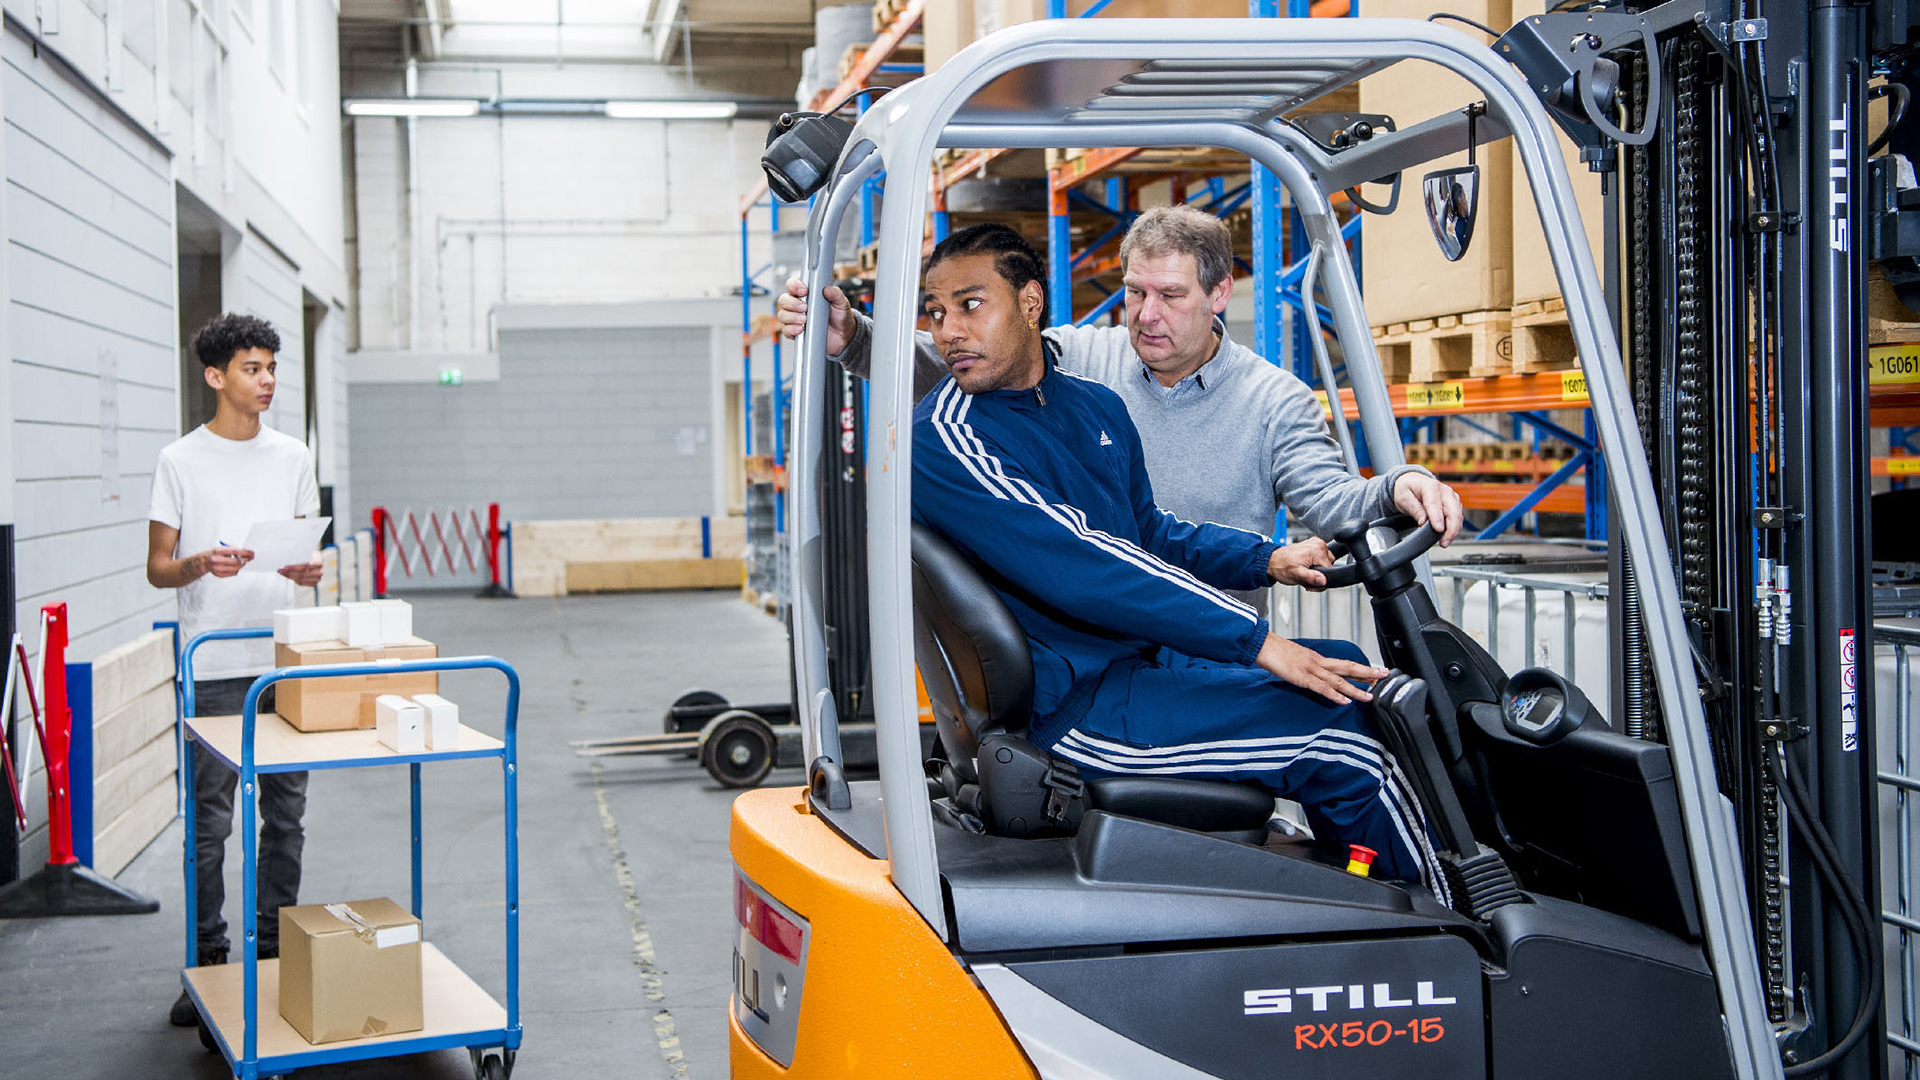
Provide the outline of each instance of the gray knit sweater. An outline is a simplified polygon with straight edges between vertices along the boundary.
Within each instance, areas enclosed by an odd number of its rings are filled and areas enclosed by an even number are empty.
[[[1134,353],[1124,326],[1050,328],[1043,333],[1059,347],[1059,367],[1103,383],[1121,396],[1138,430],[1157,505],[1181,518],[1227,525],[1265,536],[1273,531],[1276,510],[1283,505],[1315,534],[1327,538],[1339,524],[1357,518],[1376,518],[1392,513],[1392,485],[1405,473],[1426,471],[1407,464],[1365,480],[1348,474],[1317,397],[1301,380],[1229,339],[1217,323],[1222,340],[1215,356],[1173,387],[1163,387]],[[916,333],[915,399],[923,396],[949,372],[927,333]],[[854,332],[845,352],[832,358],[863,378],[870,370],[871,320],[856,311]],[[1264,592],[1238,595],[1265,612]]]

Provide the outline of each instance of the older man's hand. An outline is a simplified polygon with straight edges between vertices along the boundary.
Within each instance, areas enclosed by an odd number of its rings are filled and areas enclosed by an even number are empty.
[[[1463,525],[1464,510],[1461,498],[1454,490],[1432,476],[1421,472],[1408,472],[1400,477],[1395,486],[1393,500],[1396,507],[1422,524],[1427,525],[1442,533],[1441,546],[1450,545],[1457,537]]]
[[[789,338],[798,338],[805,328],[807,319],[807,286],[797,275],[788,279],[784,291],[776,297],[776,319],[782,332]],[[845,351],[849,339],[852,321],[850,303],[842,290],[836,286],[827,286],[822,293],[828,305],[827,356],[836,356]]]
[[[1283,544],[1276,548],[1269,560],[1268,575],[1277,584],[1302,586],[1317,591],[1326,587],[1325,577],[1314,567],[1326,567],[1332,565],[1333,557],[1326,543],[1317,537],[1296,542]]]

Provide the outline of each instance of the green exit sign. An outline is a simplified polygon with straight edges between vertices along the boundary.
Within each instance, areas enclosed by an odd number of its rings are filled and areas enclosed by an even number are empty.
[[[439,369],[438,380],[441,385],[448,386],[457,386],[463,384],[463,374],[460,368],[453,368],[449,369]]]

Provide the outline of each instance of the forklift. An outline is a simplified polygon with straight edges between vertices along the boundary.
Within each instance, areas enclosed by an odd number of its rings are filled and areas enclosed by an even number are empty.
[[[814,198],[808,231],[809,327],[825,327],[826,252],[865,181],[886,174],[876,276],[866,543],[878,780],[848,780],[827,673],[819,474],[832,437],[817,421],[830,376],[822,331],[802,336],[793,444],[793,664],[807,788],[748,792],[734,802],[735,987],[729,1026],[734,1077],[1342,1078],[1887,1077],[1904,1053],[1885,1022],[1872,686],[1873,601],[1864,294],[1870,257],[1896,291],[1920,292],[1920,195],[1898,125],[1920,4],[1669,0],[1661,4],[1569,3],[1514,23],[1491,48],[1432,20],[1043,20],[991,34],[847,123],[831,115],[789,114],[774,128],[762,165],[787,202]],[[935,532],[910,523],[912,348],[929,161],[937,147],[1210,146],[1246,154],[1292,196],[1376,468],[1404,457],[1333,195],[1375,212],[1425,212],[1443,252],[1471,243],[1475,177],[1431,161],[1509,137],[1540,211],[1609,479],[1616,718],[1603,718],[1565,678],[1542,667],[1509,672],[1436,611],[1421,569],[1434,533],[1400,518],[1343,525],[1332,583],[1367,590],[1390,678],[1374,686],[1373,721],[1431,815],[1451,899],[1354,873],[1268,825],[1274,803],[1263,789],[1199,778],[1075,778],[1025,738],[1032,670],[1026,637],[977,568]],[[1484,100],[1437,116],[1296,115],[1302,106],[1395,63],[1433,64],[1470,81]],[[1607,181],[1602,267],[1588,253],[1555,126]],[[915,662],[932,701],[941,753],[930,763],[916,734]],[[1887,132],[1867,130],[1869,93],[1894,98]]]

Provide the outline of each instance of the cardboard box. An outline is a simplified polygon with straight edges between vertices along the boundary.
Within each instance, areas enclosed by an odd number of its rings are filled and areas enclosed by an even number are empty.
[[[319,1044],[357,1038],[417,1031],[423,1028],[420,921],[390,899],[378,898],[337,904],[292,906],[280,909],[279,1003],[282,1017],[310,1043]]]
[[[928,0],[924,8],[922,20],[924,71],[932,73],[973,40],[975,17],[974,0]]]
[[[456,704],[436,694],[416,694],[411,700],[422,709],[425,715],[425,744],[428,750],[450,750],[458,748],[459,709]]]
[[[1440,252],[1424,212],[1421,180],[1426,173],[1468,163],[1464,135],[1458,152],[1404,172],[1398,208],[1392,215],[1367,214],[1361,230],[1363,289],[1370,325],[1379,326],[1471,312],[1510,309],[1514,303],[1511,139],[1478,146],[1475,157],[1481,177],[1475,233],[1463,259],[1450,264]],[[1360,81],[1360,110],[1393,116],[1401,130],[1484,97],[1461,77],[1428,62],[1408,60]],[[1500,30],[1510,24],[1511,0],[1460,0],[1445,8]],[[1435,9],[1430,0],[1366,0],[1366,16],[1423,19]],[[1367,185],[1369,198],[1385,199],[1385,187]]]
[[[379,644],[384,645],[398,644],[413,638],[411,605],[404,600],[384,599],[369,602],[376,611],[379,619]]]
[[[925,72],[932,73],[954,55],[980,37],[1002,28],[1046,17],[1047,0],[927,0],[922,21]],[[1097,18],[1190,17],[1246,18],[1250,9],[1246,0],[1112,0]],[[1068,15],[1077,17],[1097,0],[1068,0]]]
[[[273,612],[274,642],[281,644],[302,644],[341,638],[343,631],[341,612],[337,606],[280,609]]]
[[[386,644],[381,637],[380,611],[372,602],[349,602],[341,605],[343,632],[339,638],[347,645],[357,648],[371,648]]]
[[[420,753],[426,751],[425,710],[410,699],[386,693],[375,699],[376,729],[378,741],[398,753],[405,754]]]
[[[1532,190],[1518,155],[1511,155],[1513,219],[1511,239],[1513,255],[1513,302],[1515,306],[1562,296],[1562,289],[1553,268]],[[1596,271],[1603,271],[1602,258],[1604,204],[1602,200],[1600,174],[1592,172],[1581,159],[1579,148],[1556,127],[1555,132],[1572,183],[1588,247],[1594,258]]]
[[[375,700],[382,694],[410,695],[437,692],[437,674],[429,672],[282,681],[276,685],[276,712],[298,730],[306,732],[376,727]],[[416,637],[405,643],[377,648],[353,648],[341,641],[275,646],[275,666],[290,666],[426,659],[437,658],[437,647]]]

